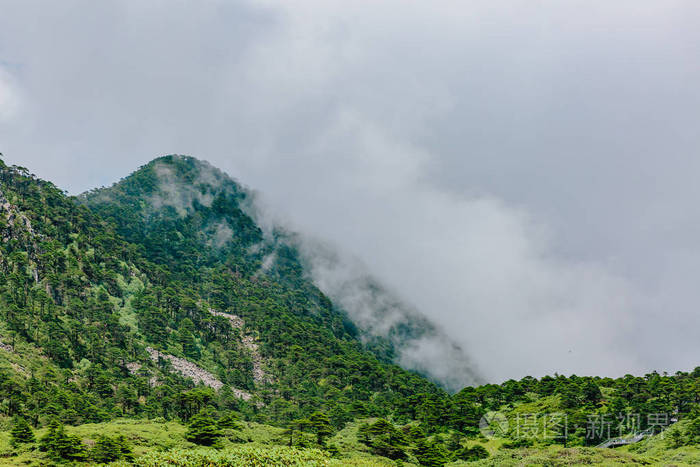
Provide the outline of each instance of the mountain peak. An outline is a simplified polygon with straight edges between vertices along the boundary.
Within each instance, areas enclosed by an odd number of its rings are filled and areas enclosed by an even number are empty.
[[[198,206],[211,207],[216,198],[222,196],[240,201],[246,198],[246,191],[232,178],[206,161],[190,156],[173,154],[159,157],[142,166],[136,171],[107,188],[101,188],[82,194],[81,198],[91,204],[108,203],[117,200],[139,209],[144,216],[149,217],[155,213],[171,210],[182,216],[192,213]]]

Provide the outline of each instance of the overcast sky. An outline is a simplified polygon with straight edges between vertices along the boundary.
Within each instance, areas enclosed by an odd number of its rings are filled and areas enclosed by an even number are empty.
[[[548,373],[621,375],[652,370],[688,370],[700,364],[700,151],[700,4],[695,1],[380,1],[142,1],[125,2],[0,0],[0,149],[8,163],[20,164],[72,193],[110,184],[156,156],[171,153],[189,154],[207,160],[262,194],[268,207],[297,230],[330,241],[441,326],[468,351],[491,381]]]

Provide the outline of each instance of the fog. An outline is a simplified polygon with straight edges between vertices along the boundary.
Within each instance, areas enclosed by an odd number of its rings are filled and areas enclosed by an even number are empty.
[[[458,344],[488,381],[551,373],[616,375],[693,369],[700,353],[697,277],[700,273],[700,159],[697,155],[700,144],[700,6],[691,1],[521,1],[499,2],[336,1],[80,2],[0,1],[0,149],[7,163],[19,164],[75,194],[119,179],[156,156],[174,152],[207,160],[257,191],[270,214],[306,237],[324,240],[343,259],[330,281],[317,266],[313,274],[320,286],[336,296],[347,282],[369,273],[409,307],[425,315]],[[414,351],[435,368],[451,357],[427,343]]]

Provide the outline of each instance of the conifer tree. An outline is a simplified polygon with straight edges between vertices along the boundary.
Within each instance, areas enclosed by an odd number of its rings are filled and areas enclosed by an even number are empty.
[[[102,463],[108,463],[122,459],[127,460],[133,460],[133,455],[131,449],[123,435],[112,437],[104,435],[100,435],[91,451],[91,458],[96,461]]]
[[[221,433],[217,427],[216,422],[208,412],[204,410],[191,418],[186,435],[186,439],[196,444],[207,446],[217,446]]]
[[[15,447],[21,444],[27,444],[35,442],[35,437],[33,432],[31,428],[25,419],[21,417],[17,416],[14,419],[12,428],[10,433],[11,435],[11,444]]]
[[[414,450],[414,454],[420,465],[430,467],[440,467],[449,461],[447,453],[443,445],[428,440],[424,438],[417,441],[416,446]]]
[[[77,461],[83,461],[87,459],[87,452],[86,447],[82,442],[78,436],[66,434],[63,425],[54,419],[49,425],[48,433],[40,439],[40,450],[47,452],[49,456],[55,459],[61,459]]]
[[[316,433],[317,439],[317,443],[320,445],[324,445],[324,442],[327,437],[333,434],[333,428],[327,415],[320,412],[316,412],[310,416],[309,419],[311,429]]]

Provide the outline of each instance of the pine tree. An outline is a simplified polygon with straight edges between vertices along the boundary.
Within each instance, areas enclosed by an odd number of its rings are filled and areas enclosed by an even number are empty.
[[[63,425],[54,419],[49,425],[48,433],[40,439],[40,450],[48,453],[50,457],[57,459],[61,459],[79,461],[83,461],[87,459],[87,452],[86,447],[82,442],[79,437],[66,434]]]
[[[111,437],[104,435],[98,436],[98,438],[94,446],[91,451],[91,458],[96,461],[102,463],[107,463],[122,459],[129,460],[133,459],[131,448],[122,434],[116,437]]]
[[[335,445],[333,444],[329,444],[326,449],[329,454],[333,457],[335,458],[340,457],[340,452],[339,448]]]
[[[186,439],[196,444],[207,446],[216,446],[221,435],[215,421],[208,412],[204,410],[192,417],[186,434]]]
[[[240,417],[233,412],[228,412],[220,418],[217,422],[217,426],[220,428],[236,429],[240,429],[240,425],[239,425],[238,421]]]
[[[404,434],[400,431],[392,424],[384,419],[380,419],[371,425],[365,424],[361,425],[358,431],[358,439],[365,444],[370,446],[372,453],[393,459],[406,459],[406,454],[405,450],[408,442]]]
[[[317,439],[317,443],[320,445],[324,445],[324,442],[327,437],[333,434],[333,428],[328,417],[324,413],[316,412],[310,416],[309,419],[311,429],[316,433]]]
[[[475,461],[489,457],[489,453],[481,444],[477,444],[471,447],[465,447],[460,449],[456,451],[455,455],[458,459],[470,462]]]
[[[310,425],[310,421],[307,419],[294,419],[288,423],[287,428],[282,435],[289,436],[289,440],[288,445],[293,446],[297,445],[298,446],[304,444],[304,438],[302,434],[303,431],[308,429]]]
[[[584,401],[591,404],[596,405],[600,402],[603,396],[600,389],[596,383],[589,381],[582,387],[583,399]]]
[[[440,467],[449,461],[448,455],[443,445],[428,440],[424,438],[418,441],[414,450],[414,454],[420,465],[430,467]]]
[[[184,318],[181,323],[178,332],[178,339],[182,346],[183,352],[187,357],[195,359],[200,358],[200,352],[195,340],[193,333],[194,329],[194,323],[188,318]]]
[[[15,447],[21,444],[27,444],[35,442],[35,437],[33,432],[31,428],[25,419],[16,415],[13,422],[13,426],[10,433],[11,435],[11,444]]]

